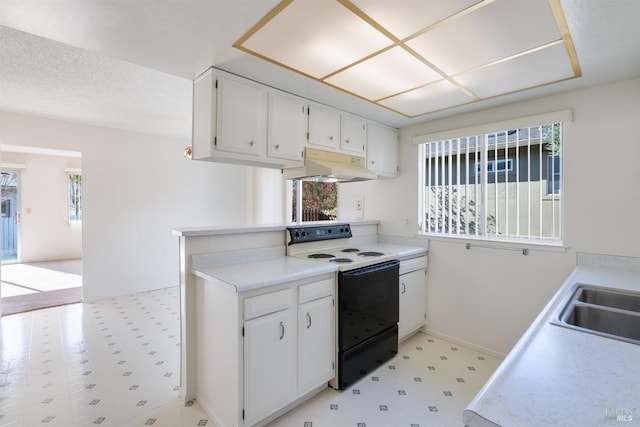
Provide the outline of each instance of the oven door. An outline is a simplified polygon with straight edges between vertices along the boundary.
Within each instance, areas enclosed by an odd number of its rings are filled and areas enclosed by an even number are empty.
[[[362,268],[339,273],[338,278],[339,287],[338,294],[338,345],[339,351],[345,351],[391,327],[396,326],[399,318],[399,264],[398,260],[394,260]]]

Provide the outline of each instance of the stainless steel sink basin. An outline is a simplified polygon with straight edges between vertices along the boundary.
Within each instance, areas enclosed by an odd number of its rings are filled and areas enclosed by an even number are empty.
[[[586,303],[632,311],[636,312],[640,312],[640,294],[626,292],[604,288],[588,287],[579,287],[580,292],[578,296],[579,301]]]
[[[579,285],[571,297],[554,318],[551,323],[589,333],[636,344],[640,344],[640,293],[619,290],[585,285]]]

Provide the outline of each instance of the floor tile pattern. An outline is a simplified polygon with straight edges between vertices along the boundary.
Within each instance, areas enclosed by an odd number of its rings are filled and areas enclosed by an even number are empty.
[[[400,344],[398,355],[369,375],[342,392],[328,389],[271,423],[269,427],[330,427],[334,426],[357,427],[436,427],[462,426],[462,412],[500,363],[500,359],[439,339],[419,333]]]
[[[0,426],[143,426],[183,426],[213,425],[197,404],[186,406],[178,397],[180,328],[179,317],[179,294],[177,287],[96,302],[92,304],[74,304],[7,316],[1,318],[0,359]]]
[[[179,289],[175,287],[86,304],[73,304],[2,317],[0,324],[0,427],[39,426],[85,427],[90,426],[154,426],[158,427],[215,426],[196,402],[183,403],[178,397],[180,328],[179,317]],[[423,334],[418,334],[401,344],[398,355],[368,376],[341,392],[328,389],[271,423],[269,427],[387,427],[461,426],[462,411],[499,364],[499,359]]]

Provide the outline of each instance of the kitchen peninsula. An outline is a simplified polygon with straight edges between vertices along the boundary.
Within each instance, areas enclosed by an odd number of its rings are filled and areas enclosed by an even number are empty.
[[[186,401],[196,399],[219,426],[261,425],[278,416],[326,387],[335,374],[335,309],[337,264],[287,256],[287,228],[284,224],[240,227],[182,228],[173,230],[180,242],[181,322],[181,397]],[[352,245],[382,252],[398,260],[422,258],[420,320],[409,332],[414,332],[424,325],[425,294],[424,273],[428,244],[425,239],[378,235],[378,221],[361,220],[349,224],[352,234],[348,241]],[[267,331],[277,331],[277,336],[270,337]]]

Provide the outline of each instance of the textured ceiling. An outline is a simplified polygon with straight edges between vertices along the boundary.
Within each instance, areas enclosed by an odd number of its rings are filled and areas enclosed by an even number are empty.
[[[99,0],[0,0],[0,94],[0,109],[4,110],[149,133],[191,138],[191,80],[211,65],[299,95],[397,127],[532,98],[631,78],[640,77],[640,0],[560,0],[584,76],[572,80],[412,118],[405,117],[235,49],[231,45],[278,4],[278,0],[115,0],[107,2]]]

